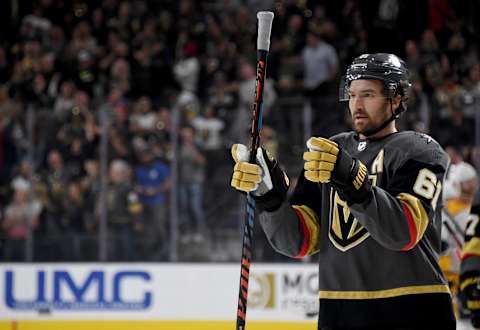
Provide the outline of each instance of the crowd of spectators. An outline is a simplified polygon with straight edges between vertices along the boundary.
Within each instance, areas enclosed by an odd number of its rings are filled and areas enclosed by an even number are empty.
[[[0,6],[0,254],[5,261],[24,261],[30,241],[34,261],[96,260],[98,256],[98,234],[102,217],[107,218],[108,260],[143,260],[160,261],[169,259],[169,201],[173,184],[178,187],[179,239],[182,248],[203,251],[204,256],[219,256],[208,249],[222,249],[222,243],[211,244],[223,222],[236,229],[242,217],[231,210],[243,208],[237,195],[228,189],[230,161],[227,150],[232,142],[247,142],[255,80],[256,10],[267,9],[275,12],[265,97],[265,126],[262,137],[264,145],[284,163],[293,177],[301,170],[290,165],[292,160],[302,156],[305,134],[327,136],[348,128],[345,105],[338,103],[338,81],[347,63],[364,52],[392,52],[404,58],[411,69],[413,86],[408,109],[400,122],[401,129],[413,129],[430,134],[445,146],[451,145],[462,150],[465,158],[480,168],[480,153],[476,146],[475,118],[480,111],[479,5],[477,1],[419,0],[334,1],[275,0],[132,0],[77,1],[37,0],[32,2],[4,1]],[[258,243],[260,257],[271,258],[267,245]],[[102,175],[102,156],[107,160],[108,177]],[[178,151],[173,148],[172,137],[179,135]],[[178,126],[173,118],[174,111],[180,116]],[[172,182],[173,172],[178,173],[178,181]]]

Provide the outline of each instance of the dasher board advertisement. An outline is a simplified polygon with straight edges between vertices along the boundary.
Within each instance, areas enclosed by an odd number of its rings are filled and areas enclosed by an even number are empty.
[[[31,321],[36,320],[96,320],[193,321],[234,321],[238,296],[238,264],[128,264],[97,263],[81,264],[57,263],[59,264],[0,264],[0,320],[10,321],[17,320]],[[248,321],[296,322],[312,324],[316,321],[316,312],[318,308],[318,284],[317,265],[297,263],[293,264],[252,264],[248,305]]]

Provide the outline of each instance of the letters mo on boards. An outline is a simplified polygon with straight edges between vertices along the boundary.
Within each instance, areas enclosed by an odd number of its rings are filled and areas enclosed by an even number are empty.
[[[280,302],[280,305],[283,310],[298,309],[302,310],[307,315],[318,309],[318,276],[317,272],[307,272],[305,273],[284,274],[282,278],[282,298]]]

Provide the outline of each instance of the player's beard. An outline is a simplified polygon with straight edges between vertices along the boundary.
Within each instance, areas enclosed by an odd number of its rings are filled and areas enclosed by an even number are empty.
[[[370,118],[366,119],[363,119],[363,121],[367,121],[368,119],[368,122],[360,123],[356,123],[355,119],[352,120],[352,123],[353,129],[356,133],[361,134],[365,136],[369,135],[377,129],[381,124],[375,123],[372,122]]]
[[[364,122],[360,123],[357,123],[354,117],[352,117],[352,126],[353,130],[357,133],[368,137],[369,136],[377,133],[377,131],[384,123],[390,119],[390,117],[387,109],[386,111],[384,111],[381,119],[376,121],[372,120],[371,116],[367,116],[367,118],[362,120]]]

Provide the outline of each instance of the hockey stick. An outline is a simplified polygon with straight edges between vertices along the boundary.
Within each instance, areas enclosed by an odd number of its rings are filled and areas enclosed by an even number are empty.
[[[255,101],[253,105],[251,129],[251,141],[249,163],[255,163],[256,151],[260,144],[260,132],[262,128],[263,96],[264,84],[266,72],[267,60],[270,43],[270,38],[272,23],[274,15],[273,12],[263,11],[257,13],[258,25],[257,52],[257,70],[255,94]],[[254,221],[255,201],[250,193],[247,196],[247,207],[242,246],[242,252],[239,293],[236,328],[238,330],[244,330],[246,325],[246,316],[249,278],[250,266],[252,258],[253,231]]]
[[[463,244],[464,240],[463,237],[464,233],[462,229],[456,222],[454,218],[446,208],[444,207],[442,210],[446,217],[442,219],[444,219],[443,223],[445,227],[450,234],[453,238],[457,246],[460,250],[463,248]]]

